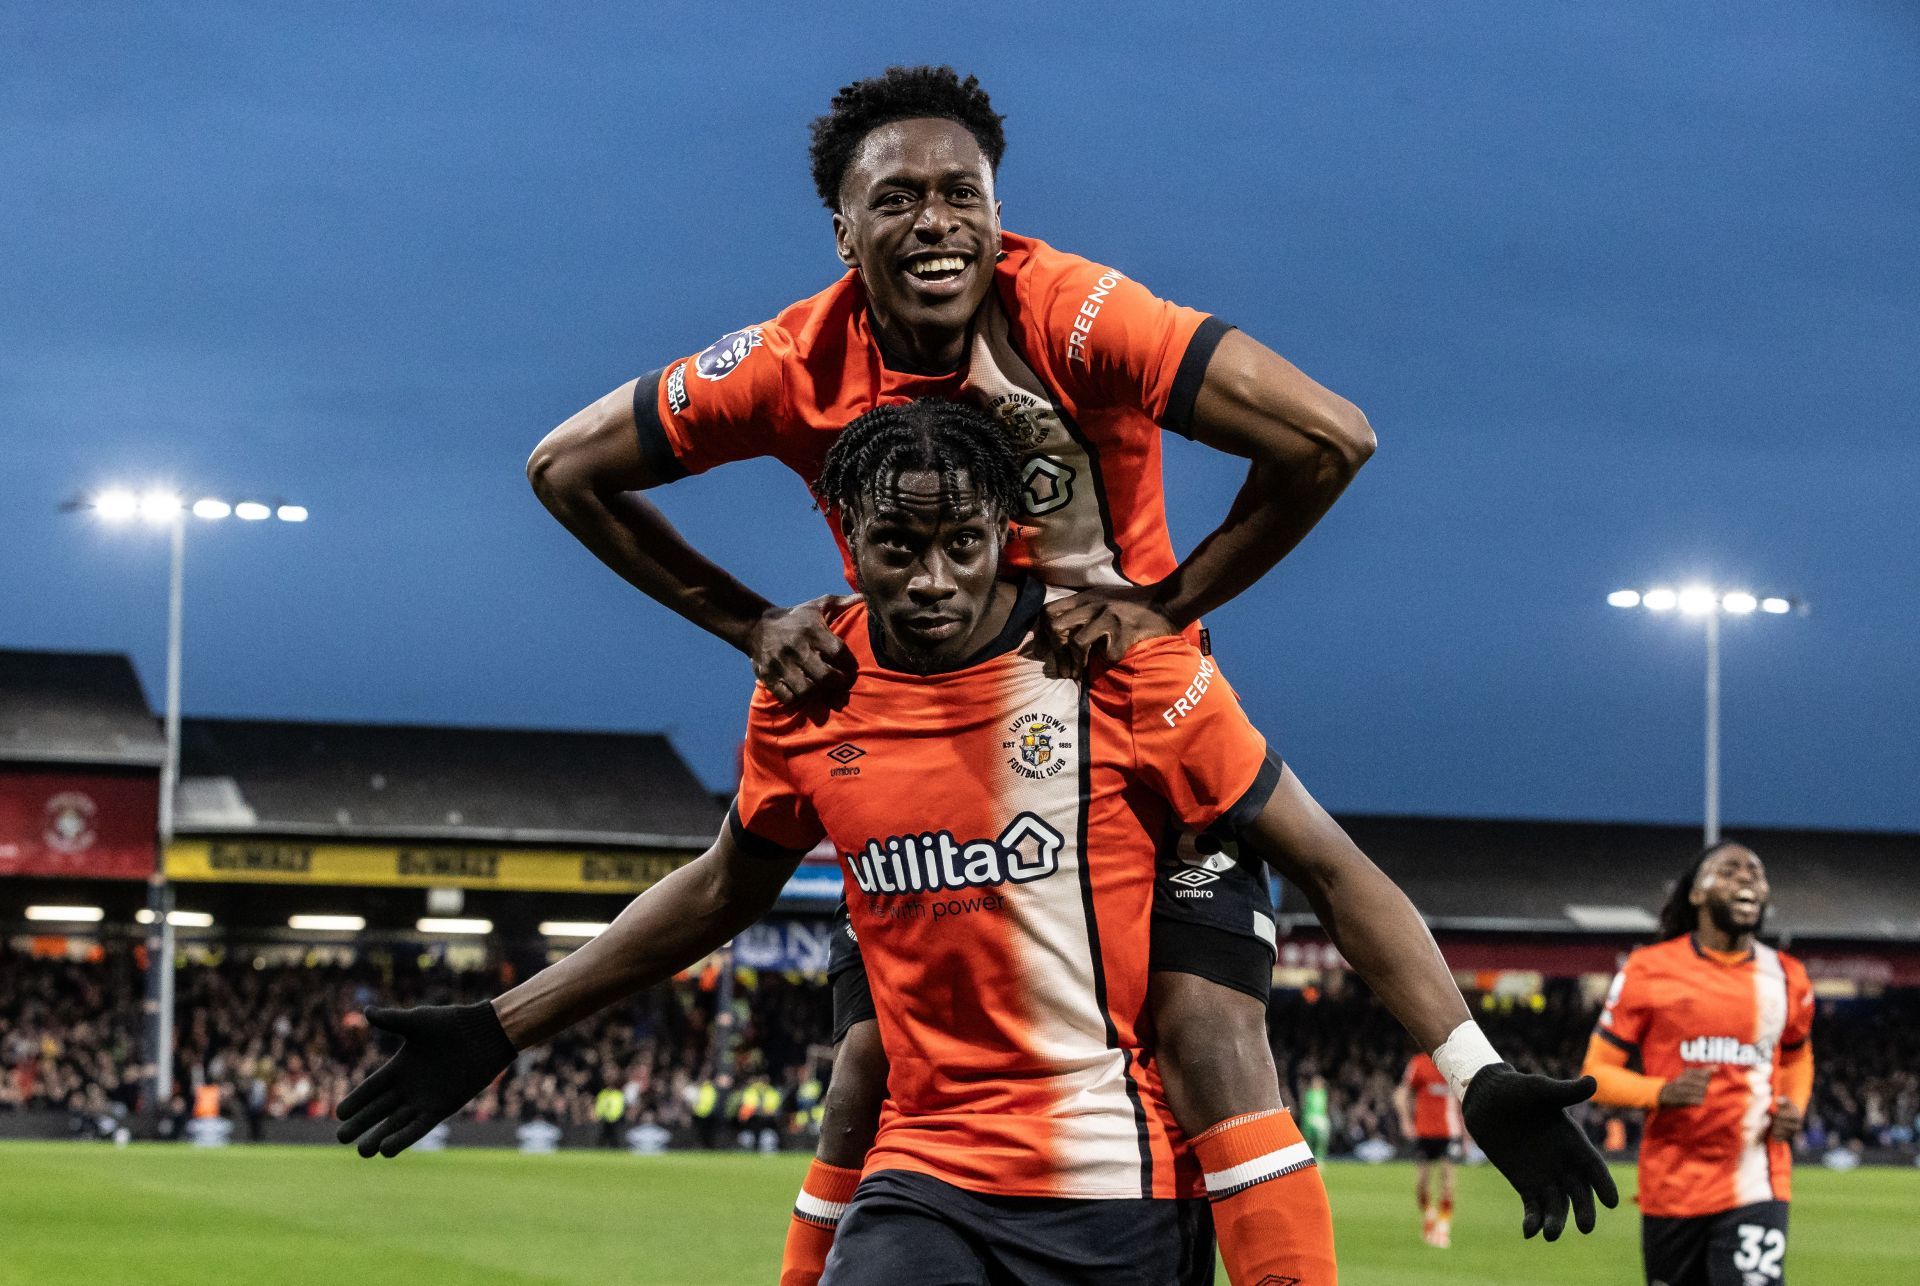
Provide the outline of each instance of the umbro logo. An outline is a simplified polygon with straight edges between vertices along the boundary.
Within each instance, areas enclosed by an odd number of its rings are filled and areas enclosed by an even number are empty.
[[[1196,867],[1190,867],[1169,877],[1170,882],[1181,884],[1191,888],[1196,888],[1216,881],[1220,877],[1212,871]]]
[[[868,752],[851,742],[843,742],[826,752],[828,758],[834,761],[838,766],[830,770],[830,777],[856,777],[860,775],[860,767],[852,766],[854,761],[864,756]]]
[[[1284,1276],[1277,1274],[1268,1274],[1260,1279],[1254,1286],[1301,1286],[1302,1279],[1292,1276]]]

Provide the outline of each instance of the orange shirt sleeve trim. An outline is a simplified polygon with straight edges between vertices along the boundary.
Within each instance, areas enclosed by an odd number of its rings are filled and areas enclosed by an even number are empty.
[[[1590,1039],[1581,1074],[1593,1076],[1597,1083],[1594,1101],[1606,1106],[1651,1109],[1657,1106],[1659,1093],[1666,1083],[1664,1079],[1631,1071],[1627,1066],[1628,1052],[1597,1033]]]

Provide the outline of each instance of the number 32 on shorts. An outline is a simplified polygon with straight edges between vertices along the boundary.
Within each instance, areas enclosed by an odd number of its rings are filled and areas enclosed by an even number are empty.
[[[1778,1279],[1782,1276],[1780,1265],[1786,1246],[1785,1234],[1781,1229],[1755,1224],[1741,1224],[1736,1229],[1740,1244],[1733,1258],[1733,1267],[1745,1274],[1754,1275],[1761,1279]]]

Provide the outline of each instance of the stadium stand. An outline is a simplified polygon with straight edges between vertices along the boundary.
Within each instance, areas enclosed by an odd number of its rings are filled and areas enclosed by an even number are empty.
[[[213,921],[178,928],[176,1103],[149,1104],[142,1128],[173,1128],[200,1101],[232,1116],[238,1137],[330,1138],[324,1118],[344,1085],[377,1058],[359,1014],[364,1005],[473,1000],[565,953],[580,937],[546,932],[546,921],[608,921],[634,892],[704,848],[725,813],[660,735],[196,718],[184,720],[178,835],[166,861],[180,905]],[[125,656],[0,650],[0,1133],[94,1133],[140,1105],[149,1069],[142,1061],[143,910],[153,865],[161,736]],[[1698,846],[1693,827],[1343,815],[1354,836],[1420,904],[1490,1034],[1520,1065],[1566,1073],[1578,1066],[1600,994],[1626,948],[1648,939],[1666,883]],[[627,1103],[622,1123],[657,1122],[678,1142],[730,1143],[746,1120],[794,1140],[795,1110],[818,1101],[828,1002],[818,979],[838,877],[829,852],[796,878],[774,920],[737,944],[734,973],[710,966],[523,1060],[454,1127],[454,1141],[510,1141],[513,1124],[549,1120],[571,1144],[599,1134],[592,1103],[611,1085]],[[1815,1038],[1821,1064],[1807,1142],[1912,1151],[1920,1052],[1920,836],[1751,829],[1737,832],[1767,858],[1777,898],[1769,929],[1806,960],[1823,997]],[[1271,1029],[1281,1075],[1295,1101],[1314,1072],[1328,1079],[1338,1152],[1394,1134],[1389,1097],[1407,1051],[1400,1030],[1348,973],[1295,894],[1283,889]],[[98,909],[97,922],[51,925],[26,919],[27,907],[48,902]],[[424,913],[486,918],[491,931],[462,938],[418,927]],[[362,918],[360,931],[304,931],[289,921],[319,909]]]

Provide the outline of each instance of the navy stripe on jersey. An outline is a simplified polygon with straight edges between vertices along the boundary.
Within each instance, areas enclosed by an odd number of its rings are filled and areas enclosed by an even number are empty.
[[[658,398],[660,380],[665,372],[663,367],[639,378],[635,385],[633,411],[641,455],[653,485],[665,484],[687,476],[688,472],[675,453],[659,417]]]
[[[1209,828],[1208,832],[1222,838],[1235,839],[1256,821],[1279,784],[1284,767],[1283,761],[1269,750],[1253,782],[1238,800]]]
[[[757,834],[748,829],[740,815],[737,796],[729,807],[726,822],[730,835],[743,854],[751,858],[792,860],[800,850],[794,850]]]
[[[1640,1046],[1623,1038],[1604,1028],[1596,1028],[1595,1033],[1610,1044],[1630,1055],[1638,1055],[1640,1051]]]
[[[1162,427],[1183,437],[1192,438],[1192,414],[1206,371],[1214,352],[1225,335],[1235,328],[1216,317],[1209,316],[1201,324],[1193,336],[1177,370],[1170,391]]]
[[[1091,875],[1088,843],[1092,769],[1090,750],[1092,742],[1088,688],[1082,684],[1079,697],[1078,736],[1079,776],[1077,834],[1080,886],[1092,968],[1094,1000],[1101,1013],[1107,1047],[1122,1053],[1124,1086],[1134,1114],[1141,1162],[1142,1197],[1153,1196],[1153,1161],[1147,1116],[1136,1080],[1131,1053],[1122,1050],[1110,1011]]]

